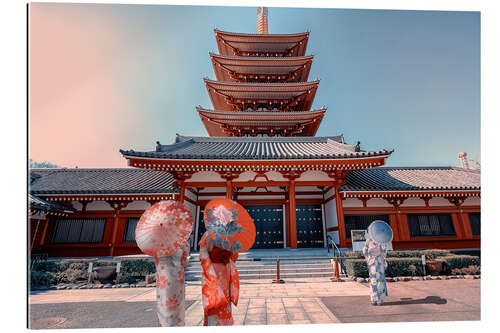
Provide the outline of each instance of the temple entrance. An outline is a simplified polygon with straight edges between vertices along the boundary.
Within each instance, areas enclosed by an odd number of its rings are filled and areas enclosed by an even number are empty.
[[[322,215],[322,209],[321,205],[297,205],[296,210],[297,241],[297,248],[319,248],[324,247],[324,237]]]
[[[256,229],[256,235],[255,242],[252,248],[253,249],[283,248],[283,206],[279,205],[275,205],[271,206],[245,206],[249,214],[253,219]]]
[[[245,208],[254,221],[256,229],[256,235],[255,242],[252,248],[253,249],[283,248],[283,206],[279,205],[275,205],[271,206],[245,206]],[[206,230],[203,219],[204,219],[204,207],[200,207],[200,211],[198,225],[198,229],[197,244]]]

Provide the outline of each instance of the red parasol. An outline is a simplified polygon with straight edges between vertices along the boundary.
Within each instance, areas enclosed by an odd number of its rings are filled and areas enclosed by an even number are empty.
[[[177,201],[168,200],[158,202],[146,210],[142,215],[136,227],[136,241],[138,246],[145,254],[156,257],[169,256],[183,246],[191,233],[193,221],[192,215],[189,209],[183,204]]]
[[[255,227],[253,220],[243,206],[231,200],[224,198],[212,199],[205,207],[204,214],[204,221],[209,237],[213,239],[217,247],[236,253],[245,251],[251,248],[254,243],[256,234]]]

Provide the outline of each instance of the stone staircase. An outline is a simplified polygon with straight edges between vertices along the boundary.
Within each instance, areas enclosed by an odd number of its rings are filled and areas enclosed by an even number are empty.
[[[333,268],[329,258],[324,257],[322,258],[289,258],[280,260],[280,275],[281,279],[294,278],[318,278],[331,277],[333,274]],[[276,260],[253,258],[240,258],[236,263],[240,279],[241,280],[266,279],[272,280],[276,278]],[[202,273],[202,269],[197,254],[192,254],[190,260],[185,277],[186,281],[201,281]]]

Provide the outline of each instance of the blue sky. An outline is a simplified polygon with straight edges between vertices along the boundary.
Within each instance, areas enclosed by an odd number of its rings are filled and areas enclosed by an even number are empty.
[[[396,149],[387,162],[387,166],[459,166],[458,153],[465,150],[472,159],[480,159],[480,12],[351,10],[337,9],[269,8],[269,33],[311,32],[306,53],[315,55],[309,79],[322,79],[312,108],[327,106],[328,110],[316,136],[325,136],[343,134],[347,142],[354,144],[359,140],[363,150]],[[86,62],[85,58],[78,58],[85,50],[94,49],[96,59],[107,59],[96,72],[85,76],[85,83],[98,82],[104,75],[110,79],[120,103],[108,103],[106,93],[92,97],[103,111],[117,115],[111,126],[119,128],[110,132],[93,127],[85,130],[92,139],[86,142],[85,135],[72,143],[72,147],[95,151],[94,155],[84,157],[67,149],[64,161],[60,152],[51,156],[33,148],[31,157],[70,167],[124,167],[126,163],[117,149],[153,150],[156,142],[171,143],[176,134],[206,136],[206,132],[195,110],[196,105],[212,108],[202,77],[215,78],[208,53],[217,51],[213,29],[250,33],[256,32],[256,7],[216,7],[143,5],[37,4],[52,19],[60,17],[64,24],[81,31],[78,46],[86,49],[66,54],[76,63]],[[54,104],[50,108],[32,107],[32,113],[49,120],[56,116]],[[60,106],[71,121],[72,100],[70,94]],[[37,37],[42,41],[54,39],[58,33],[48,32]],[[32,138],[47,146],[43,133]],[[84,80],[69,73],[67,80]],[[86,26],[100,26],[94,32]],[[52,89],[57,100],[59,89]]]

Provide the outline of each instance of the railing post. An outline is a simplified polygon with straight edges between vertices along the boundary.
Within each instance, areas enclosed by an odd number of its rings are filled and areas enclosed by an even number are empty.
[[[334,272],[332,277],[330,279],[331,281],[336,282],[342,282],[342,280],[339,273],[340,269],[339,263],[337,258],[336,258],[332,260],[333,268]]]
[[[283,281],[280,277],[280,260],[278,257],[276,260],[276,279],[271,282],[274,283],[284,283],[284,279]]]

